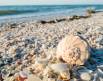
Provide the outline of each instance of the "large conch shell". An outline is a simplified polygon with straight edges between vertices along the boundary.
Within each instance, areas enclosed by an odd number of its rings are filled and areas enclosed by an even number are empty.
[[[61,40],[57,47],[57,52],[56,50],[57,58],[57,59],[61,59],[68,63],[68,64],[75,65],[83,65],[85,62],[89,57],[89,52],[90,48],[88,43],[82,38],[79,36],[73,35],[69,35],[67,36]]]

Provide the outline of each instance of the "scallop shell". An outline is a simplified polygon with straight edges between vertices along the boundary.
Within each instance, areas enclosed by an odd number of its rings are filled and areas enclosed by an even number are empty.
[[[83,39],[79,36],[71,35],[69,35],[67,36],[63,39],[61,40],[57,47],[57,53],[56,51],[57,55],[57,59],[61,59],[60,58],[69,64],[74,65],[83,65],[88,58],[89,56],[89,49],[90,51],[88,43]]]

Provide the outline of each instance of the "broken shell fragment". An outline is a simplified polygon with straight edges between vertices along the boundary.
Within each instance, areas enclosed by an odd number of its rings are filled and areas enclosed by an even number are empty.
[[[57,64],[52,64],[50,67],[53,71],[58,73],[63,72],[69,70],[68,65],[65,63],[59,63]]]
[[[63,80],[69,80],[70,79],[70,75],[69,71],[63,71],[65,72],[61,72],[60,75]]]

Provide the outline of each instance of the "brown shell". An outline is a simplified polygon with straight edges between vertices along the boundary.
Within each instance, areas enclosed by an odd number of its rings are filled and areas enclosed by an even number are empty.
[[[57,59],[63,58],[61,59],[63,60],[69,64],[76,65],[83,65],[88,58],[89,56],[89,46],[86,41],[81,38],[81,37],[73,35],[69,35],[67,36],[61,40],[57,47],[57,53],[56,51],[57,55]]]

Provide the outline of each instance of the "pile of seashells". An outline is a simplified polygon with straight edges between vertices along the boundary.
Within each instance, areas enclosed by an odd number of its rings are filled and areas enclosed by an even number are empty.
[[[34,64],[28,68],[32,74],[34,74],[39,77],[42,81],[103,81],[103,65],[97,67],[97,70],[96,68],[94,72],[93,70],[87,68],[86,66],[85,68],[85,65],[88,60],[90,56],[90,53],[91,49],[89,45],[86,40],[81,37],[82,36],[73,35],[69,35],[67,36],[63,39],[60,42],[57,47],[56,54],[55,56],[55,52],[54,52],[48,56],[44,54],[39,57],[38,56],[35,60],[35,64]]]
[[[80,36],[76,35],[68,35],[60,41],[57,47],[57,50],[52,50],[51,53],[49,49],[49,55],[45,53],[44,53],[39,56],[31,56],[29,59],[33,57],[34,59],[30,59],[33,60],[33,64],[28,66],[28,67],[23,70],[25,71],[30,75],[26,81],[32,81],[36,80],[41,81],[103,81],[103,65],[98,66],[94,69],[89,69],[88,66],[90,65],[89,61],[91,61],[95,63],[92,58],[88,58],[91,56],[91,48],[86,40]],[[33,51],[30,53],[34,53]],[[90,68],[92,66],[91,64]]]

